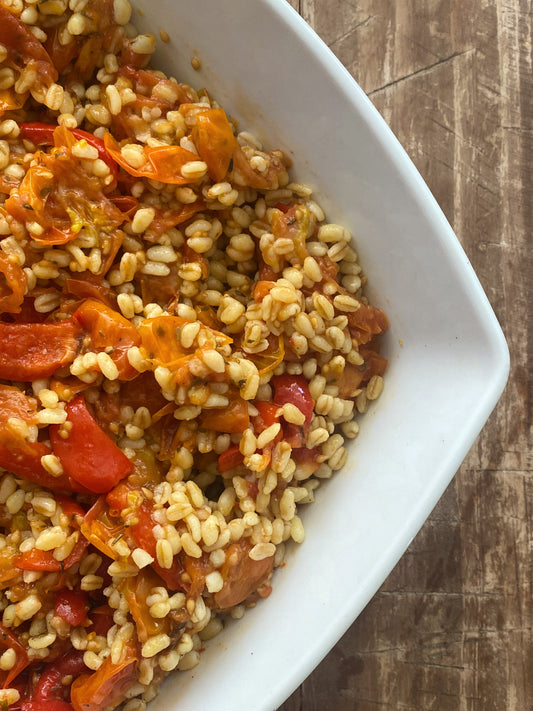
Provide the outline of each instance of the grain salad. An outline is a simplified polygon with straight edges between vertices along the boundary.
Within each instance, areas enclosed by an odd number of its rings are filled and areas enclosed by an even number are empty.
[[[366,280],[346,227],[328,222],[309,185],[297,181],[285,152],[265,147],[215,102],[216,87],[196,90],[152,66],[155,37],[135,31],[128,0],[0,0],[0,700],[3,707],[25,711],[100,711],[121,706],[127,711],[143,711],[169,672],[196,667],[205,643],[271,593],[273,571],[283,564],[287,544],[305,540],[300,508],[313,501],[317,487],[347,462],[346,441],[358,437],[358,418],[383,391],[386,360],[380,353],[380,337],[388,328],[386,315],[363,295]]]

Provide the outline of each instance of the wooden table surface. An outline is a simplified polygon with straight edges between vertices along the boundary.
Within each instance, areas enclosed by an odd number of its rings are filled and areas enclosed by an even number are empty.
[[[359,82],[398,137],[433,192],[470,258],[506,335],[511,351],[511,380],[493,414],[450,486],[416,538],[367,608],[322,663],[282,707],[280,711],[527,711],[533,709],[532,559],[533,495],[531,444],[531,363],[527,347],[532,339],[533,311],[531,294],[533,211],[533,129],[532,0],[290,0]]]

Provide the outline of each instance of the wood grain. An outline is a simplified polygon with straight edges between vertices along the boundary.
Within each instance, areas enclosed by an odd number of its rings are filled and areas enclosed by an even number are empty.
[[[481,281],[507,337],[511,352],[511,375],[505,393],[449,488],[412,544],[364,612],[317,669],[282,707],[280,711],[432,711],[526,711],[533,708],[532,560],[533,520],[531,350],[533,307],[531,290],[533,213],[533,111],[532,8],[530,0],[290,0],[292,4],[326,42],[369,95],[412,158],[454,228]]]

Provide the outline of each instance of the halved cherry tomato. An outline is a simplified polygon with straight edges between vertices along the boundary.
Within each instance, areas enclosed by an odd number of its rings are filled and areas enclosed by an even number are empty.
[[[86,619],[89,608],[89,599],[87,593],[81,590],[70,590],[66,588],[56,592],[55,608],[54,608],[55,614],[73,626],[78,626]]]
[[[198,113],[196,119],[196,124],[192,132],[192,137],[201,158],[207,165],[209,174],[213,181],[218,182],[222,181],[228,170],[234,150],[237,144],[232,128],[223,109],[207,109]]]
[[[181,343],[180,336],[181,328],[191,322],[179,316],[166,315],[144,320],[139,326],[139,331],[142,343],[142,349],[146,358],[152,361],[153,365],[161,365],[170,369],[174,370],[185,362],[185,358],[191,356],[194,352],[193,348],[185,348]],[[221,332],[213,330],[206,326],[201,327],[214,338],[217,345],[221,346],[232,343],[232,339]]]
[[[72,362],[77,354],[82,334],[78,321],[71,319],[55,323],[0,323],[0,378],[7,380],[27,382],[49,377],[54,374],[57,369]]]
[[[115,140],[110,133],[105,133],[104,138],[104,144],[106,149],[111,156],[127,173],[136,177],[144,177],[168,184],[184,185],[196,182],[198,178],[186,178],[181,173],[181,169],[186,163],[198,160],[198,155],[177,145],[149,147],[143,146],[146,162],[142,168],[136,169],[129,164],[122,155],[119,144]]]
[[[130,380],[138,376],[138,372],[130,365],[127,354],[130,347],[140,345],[141,340],[136,328],[132,323],[118,312],[101,302],[91,298],[83,302],[75,312],[73,317],[90,336],[90,350],[103,351],[111,350],[110,356],[119,370],[118,380]]]
[[[187,586],[184,583],[182,578],[184,571],[180,556],[174,556],[172,565],[169,569],[161,567],[157,560],[157,540],[154,533],[155,522],[152,516],[153,506],[150,501],[146,500],[140,488],[134,487],[126,483],[122,482],[106,495],[106,499],[109,515],[117,515],[127,507],[135,509],[135,514],[138,521],[125,530],[125,536],[133,539],[134,546],[139,546],[150,554],[154,560],[151,565],[153,569],[164,581],[171,590],[186,590]]]
[[[306,240],[311,226],[311,214],[309,210],[305,205],[295,204],[286,211],[277,210],[273,212],[271,228],[272,233],[276,239],[290,239],[293,243],[293,248],[292,252],[285,256],[281,257],[271,252],[267,252],[264,256],[266,262],[278,273],[287,258],[293,264],[302,264],[305,259],[308,255],[306,244]]]
[[[107,636],[108,631],[114,625],[113,616],[113,610],[106,604],[104,604],[92,609],[90,615],[92,622],[90,630],[95,632],[96,636]]]
[[[28,396],[18,388],[14,386],[0,384],[0,443],[5,442],[4,433],[5,433],[4,426],[12,416],[22,420],[29,425],[37,424],[37,399]]]
[[[344,399],[356,397],[359,392],[359,388],[363,380],[365,369],[347,362],[342,373],[339,378],[335,381],[338,388],[338,396]]]
[[[234,151],[233,156],[233,168],[231,172],[231,181],[237,185],[243,187],[249,187],[261,190],[277,189],[279,186],[279,176],[287,171],[287,167],[285,163],[286,157],[278,151],[272,151],[268,152],[269,165],[266,173],[263,174],[253,169],[245,153],[241,147],[237,146]]]
[[[50,426],[50,439],[53,451],[59,459],[66,474],[74,480],[94,493],[102,493],[110,491],[116,484],[133,470],[133,465],[116,444],[102,430],[86,406],[83,396],[79,395],[66,405],[67,420],[72,426],[66,439],[60,437],[58,424]]]
[[[26,276],[17,261],[0,251],[0,313],[20,313],[24,298],[26,282]]]
[[[310,476],[319,468],[320,464],[318,460],[320,452],[317,448],[309,449],[305,447],[295,448],[292,450],[291,457],[300,468],[305,469],[305,472]]]
[[[384,375],[387,366],[388,360],[378,352],[368,347],[373,344],[369,343],[364,347],[360,348],[359,352],[364,359],[364,376],[363,381],[366,382],[374,375]]]
[[[259,375],[262,376],[276,369],[285,359],[285,348],[284,337],[281,335],[277,336],[270,333],[267,339],[268,343],[268,347],[264,350],[260,352],[251,354],[246,354],[246,357],[256,365]]]
[[[172,368],[183,360],[191,350],[183,347],[180,338],[180,330],[189,322],[178,316],[161,316],[150,319],[145,319],[139,326],[139,331],[141,338],[142,349],[146,358],[153,361],[154,365],[162,365],[168,368]]]
[[[252,297],[257,303],[261,302],[264,298],[271,290],[275,286],[276,282],[271,280],[260,280],[255,283],[252,292]]]
[[[163,568],[157,561],[157,554],[156,550],[157,540],[153,531],[155,523],[152,517],[152,505],[145,500],[138,509],[139,522],[131,527],[131,533],[138,545],[149,553],[155,559],[151,565],[154,570],[164,581],[170,590],[186,590],[187,586],[184,584],[183,577],[185,570],[182,564],[180,556],[174,556],[171,568]]]
[[[239,445],[236,444],[229,447],[226,451],[219,455],[217,467],[219,472],[222,473],[230,470],[237,466],[241,465],[244,461],[244,455],[240,452]]]

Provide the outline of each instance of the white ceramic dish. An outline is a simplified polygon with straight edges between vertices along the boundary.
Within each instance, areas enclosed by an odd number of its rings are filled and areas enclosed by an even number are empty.
[[[269,711],[278,707],[326,654],[368,602],[398,560],[447,486],[497,401],[508,375],[508,351],[502,332],[464,252],[419,174],[371,103],[330,51],[284,0],[137,0],[136,26],[156,33],[163,28],[172,39],[158,50],[156,65],[198,88],[204,85],[243,126],[256,131],[269,147],[281,146],[292,153],[297,179],[314,184],[330,220],[341,221],[352,230],[365,272],[369,275],[372,301],[386,310],[392,325],[385,344],[390,361],[384,394],[362,422],[360,438],[353,443],[347,467],[319,491],[317,503],[305,510],[306,543],[290,552],[286,567],[275,574],[272,595],[207,646],[201,664],[192,672],[172,675],[151,709]],[[202,71],[194,72],[189,62],[194,53],[202,59]]]

